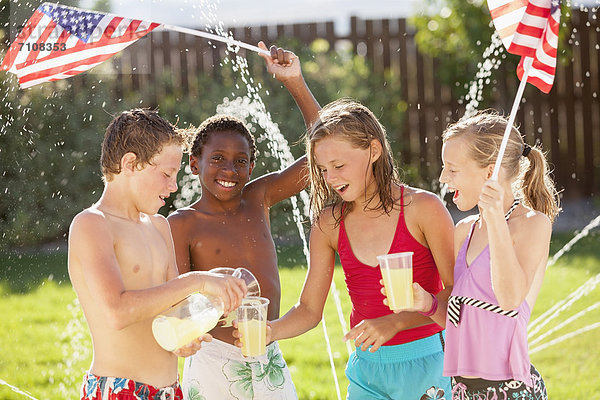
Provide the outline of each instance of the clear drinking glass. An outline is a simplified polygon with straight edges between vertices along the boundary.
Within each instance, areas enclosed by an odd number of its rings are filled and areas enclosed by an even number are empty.
[[[252,357],[266,354],[266,330],[267,314],[269,299],[262,297],[253,296],[244,298],[241,305],[237,310],[238,329],[242,335],[241,339],[242,345],[242,355],[246,357]]]
[[[380,266],[388,301],[388,305],[391,310],[399,310],[408,309],[413,307],[413,291],[412,287],[413,279],[412,260],[413,252],[403,252],[377,256]]]

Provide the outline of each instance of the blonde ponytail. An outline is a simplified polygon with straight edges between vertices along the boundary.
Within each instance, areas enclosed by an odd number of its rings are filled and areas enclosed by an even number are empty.
[[[554,183],[549,175],[548,166],[545,156],[541,149],[536,144],[523,159],[528,159],[529,165],[517,182],[517,186],[522,193],[525,204],[530,207],[547,215],[553,222],[560,210],[560,204],[558,195]]]

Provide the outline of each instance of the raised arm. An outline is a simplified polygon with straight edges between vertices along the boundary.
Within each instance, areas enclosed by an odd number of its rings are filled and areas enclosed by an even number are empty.
[[[303,77],[299,58],[294,53],[275,46],[270,47],[271,56],[260,54],[265,60],[267,71],[280,81],[289,91],[302,113],[306,127],[309,128],[317,119],[320,106],[307,85]],[[261,48],[267,50],[266,46],[262,41],[257,44]]]
[[[320,107],[307,85],[303,77],[299,58],[293,53],[271,45],[270,51],[272,56],[261,55],[265,60],[268,72],[274,75],[289,91],[302,113],[307,129],[317,120]],[[265,200],[267,205],[271,206],[284,199],[296,194],[306,188],[308,172],[306,165],[306,157],[304,156],[283,170],[266,175],[258,179],[265,189]],[[259,47],[266,49],[264,42],[259,42]]]
[[[478,205],[482,210],[482,217],[487,225],[491,265],[492,287],[500,307],[506,310],[516,309],[529,295],[535,279],[545,267],[549,251],[549,246],[551,234],[551,223],[548,217],[542,213],[534,211],[511,218],[511,225],[510,229],[504,217],[503,200],[505,195],[502,187],[498,182],[490,180],[485,183]],[[529,302],[536,299],[529,298]]]
[[[169,306],[179,301],[194,291],[201,291],[217,295],[223,299],[226,309],[230,310],[238,304],[244,293],[244,285],[240,280],[223,278],[213,274],[194,272],[177,276],[172,244],[170,238],[165,244],[169,250],[168,269],[166,276],[174,278],[164,283],[150,288],[138,289],[129,289],[125,287],[114,248],[114,237],[104,217],[88,211],[78,215],[71,225],[69,235],[69,272],[72,283],[79,296],[83,307],[86,300],[93,303],[105,316],[106,320],[113,329],[121,330],[137,322],[151,318]],[[163,235],[170,230],[165,219],[161,217],[155,224],[162,225],[159,230]]]
[[[306,332],[318,325],[322,317],[326,300],[333,277],[335,258],[335,252],[330,243],[329,235],[323,231],[318,224],[313,224],[310,236],[310,264],[298,303],[294,306],[282,317],[272,322],[271,326],[272,332],[271,339],[276,340],[294,337]]]

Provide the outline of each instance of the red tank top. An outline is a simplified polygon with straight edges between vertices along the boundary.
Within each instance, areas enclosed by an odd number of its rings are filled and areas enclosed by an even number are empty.
[[[355,256],[352,250],[346,233],[343,218],[340,223],[338,242],[338,252],[345,276],[345,280],[352,303],[352,311],[350,317],[350,326],[354,327],[363,320],[377,318],[393,313],[383,302],[384,297],[380,291],[381,286],[379,282],[382,278],[379,266],[373,267],[360,262]],[[417,282],[427,291],[435,294],[442,290],[443,286],[434,260],[431,251],[419,243],[410,233],[405,223],[403,197],[404,187],[401,187],[401,208],[393,240],[388,254],[409,251],[414,252],[413,259],[413,281]],[[383,345],[396,345],[409,342],[430,336],[443,330],[435,322],[427,325],[401,331]]]

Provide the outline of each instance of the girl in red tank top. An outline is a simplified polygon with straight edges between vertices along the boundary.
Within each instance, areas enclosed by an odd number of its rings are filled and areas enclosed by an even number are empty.
[[[306,140],[310,171],[311,203],[314,219],[310,237],[310,265],[299,302],[282,317],[271,324],[271,340],[293,337],[312,329],[319,323],[333,276],[336,253],[340,256],[352,305],[351,329],[343,339],[355,341],[356,349],[349,359],[346,372],[349,382],[348,399],[386,398],[409,399],[450,398],[450,380],[442,376],[443,358],[443,330],[428,317],[415,312],[393,313],[383,302],[381,275],[376,256],[408,250],[414,252],[414,279],[445,302],[452,288],[453,240],[453,222],[448,212],[438,197],[429,192],[401,185],[384,129],[370,110],[355,101],[337,100],[321,110],[317,123],[310,128]]]

